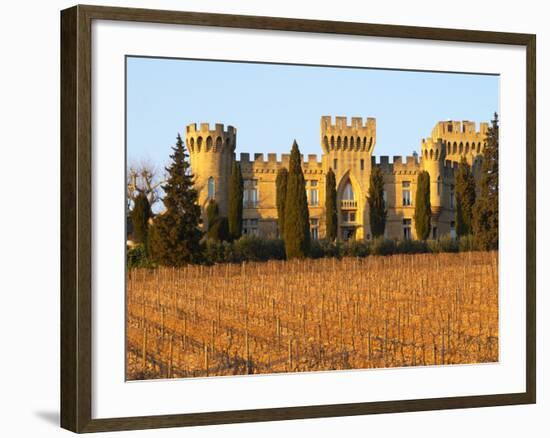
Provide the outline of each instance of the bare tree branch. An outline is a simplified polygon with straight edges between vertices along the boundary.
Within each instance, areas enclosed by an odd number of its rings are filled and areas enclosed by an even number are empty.
[[[166,179],[165,173],[162,174],[154,163],[149,160],[143,160],[138,163],[132,163],[128,166],[127,173],[127,191],[128,209],[130,209],[136,197],[141,193],[146,195],[152,208],[161,198],[161,185],[165,183]]]

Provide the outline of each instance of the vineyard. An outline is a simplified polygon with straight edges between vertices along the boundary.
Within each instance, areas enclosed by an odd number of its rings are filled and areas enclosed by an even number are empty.
[[[498,361],[498,264],[496,251],[461,253],[399,255],[380,257],[281,261],[207,266],[192,265],[180,268],[132,269],[127,274],[126,376],[128,380],[368,368],[477,363]]]

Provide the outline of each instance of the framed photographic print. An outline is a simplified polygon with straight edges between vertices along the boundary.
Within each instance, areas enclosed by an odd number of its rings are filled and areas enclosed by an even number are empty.
[[[76,6],[61,12],[61,258],[61,423],[75,433],[535,403],[535,36],[525,34],[87,6]]]

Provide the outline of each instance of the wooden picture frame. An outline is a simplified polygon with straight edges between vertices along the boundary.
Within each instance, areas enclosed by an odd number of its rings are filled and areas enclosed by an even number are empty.
[[[536,286],[535,282],[536,258],[535,228],[536,208],[536,169],[535,142],[536,80],[535,75],[536,35],[511,33],[295,19],[283,18],[88,6],[76,6],[61,12],[61,427],[76,432],[89,432],[298,419],[508,405],[536,403]],[[430,40],[524,46],[526,50],[526,143],[527,147],[526,240],[526,391],[519,393],[326,405],[169,415],[92,419],[92,231],[92,156],[91,152],[92,118],[91,70],[92,66],[91,30],[92,20],[106,20],[301,32]]]

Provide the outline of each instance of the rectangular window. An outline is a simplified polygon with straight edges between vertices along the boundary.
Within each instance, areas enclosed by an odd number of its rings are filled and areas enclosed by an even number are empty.
[[[258,219],[243,219],[242,226],[242,231],[243,235],[256,236],[260,235],[259,234],[258,225],[259,221]]]
[[[360,162],[360,168],[362,172],[364,169],[364,159],[361,159]]]
[[[402,205],[405,206],[411,206],[412,204],[411,194],[410,187],[410,182],[408,181],[403,181],[402,184]]]
[[[215,181],[213,177],[210,177],[208,180],[207,189],[208,187],[208,199],[213,200],[215,199]]]
[[[256,208],[258,205],[258,181],[253,179],[251,180],[244,180],[243,185],[243,208]]]
[[[336,170],[337,170],[337,159],[334,159],[333,162],[333,169]]]
[[[319,219],[317,218],[311,218],[310,221],[310,225],[311,225],[310,229],[311,237],[313,240],[318,240],[319,238]]]
[[[453,221],[451,221],[450,226],[450,234],[451,238],[455,239],[456,237],[456,233],[455,222]]]
[[[355,223],[356,221],[356,212],[354,211],[343,211],[341,216],[342,218],[342,222],[345,223]]]
[[[411,229],[411,219],[403,219],[403,237],[405,240],[409,240],[412,238]]]
[[[308,201],[309,205],[314,206],[318,206],[319,204],[318,188],[318,181],[316,180],[310,180],[312,181],[308,181],[309,186],[309,190],[307,191],[308,197]]]
[[[437,239],[437,227],[433,227],[432,232],[432,237],[433,239]]]

